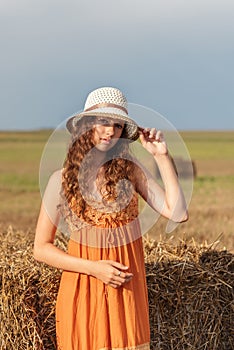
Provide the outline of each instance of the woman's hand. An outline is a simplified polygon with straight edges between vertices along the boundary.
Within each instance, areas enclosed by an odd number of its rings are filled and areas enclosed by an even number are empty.
[[[129,268],[118,262],[117,262],[110,260],[100,260],[98,261],[92,261],[92,270],[91,275],[92,275],[100,280],[104,283],[111,286],[111,287],[116,288],[120,287],[131,280],[133,276],[133,274],[128,272],[124,272]]]
[[[142,144],[144,148],[154,156],[163,155],[168,154],[168,150],[163,133],[159,130],[157,130],[154,128],[139,128],[139,133],[140,133],[139,137]]]

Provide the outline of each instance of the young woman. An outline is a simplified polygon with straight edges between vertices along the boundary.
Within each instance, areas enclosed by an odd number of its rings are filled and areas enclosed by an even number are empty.
[[[127,101],[122,92],[114,88],[100,88],[90,93],[87,99],[84,111],[68,120],[67,127],[71,134],[71,142],[62,171],[57,171],[51,176],[44,195],[35,235],[34,255],[37,260],[63,270],[56,306],[56,326],[58,349],[65,350],[129,350],[135,349],[150,350],[150,336],[146,281],[145,277],[144,256],[138,214],[138,194],[144,199],[158,212],[176,222],[186,221],[188,217],[184,197],[162,133],[154,128],[141,128],[127,115]],[[129,153],[129,143],[139,137],[144,148],[152,154],[159,168],[165,188],[160,187],[143,167]],[[58,224],[61,220],[65,223],[70,235],[68,251],[64,252],[54,245],[54,239]]]

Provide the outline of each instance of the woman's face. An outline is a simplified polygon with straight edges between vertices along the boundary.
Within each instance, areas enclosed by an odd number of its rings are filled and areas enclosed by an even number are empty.
[[[121,120],[117,120],[111,119],[107,117],[97,117],[95,122],[94,125],[94,136],[93,134],[95,146],[99,151],[106,152],[108,151],[115,146],[121,136],[122,133],[124,128],[124,124]]]

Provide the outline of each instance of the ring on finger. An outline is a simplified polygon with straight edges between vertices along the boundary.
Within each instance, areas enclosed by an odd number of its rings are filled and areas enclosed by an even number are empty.
[[[121,271],[119,271],[118,276],[122,275],[121,274]]]

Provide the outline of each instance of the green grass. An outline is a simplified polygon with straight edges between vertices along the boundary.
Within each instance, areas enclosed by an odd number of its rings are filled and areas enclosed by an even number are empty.
[[[6,191],[7,190],[15,192],[26,191],[38,191],[38,175],[40,160],[44,146],[50,134],[50,131],[46,130],[45,131],[23,132],[0,132],[0,190]]]
[[[234,131],[220,132],[208,132],[201,131],[197,132],[181,132],[181,135],[190,153],[192,159],[199,160],[232,160],[233,162],[234,156]]]
[[[0,132],[0,190],[23,191],[38,191],[38,187],[40,162],[43,150],[53,130],[40,130],[29,132]],[[201,186],[206,181],[214,181],[215,177],[230,176],[234,173],[234,132],[182,132],[180,133],[190,153],[192,160],[194,160],[198,168],[198,177],[195,183],[196,187]],[[56,154],[56,149],[52,149],[52,153]]]
[[[6,173],[6,172],[0,174],[0,190],[6,191],[6,190],[17,193],[18,192],[31,192],[38,191],[38,178],[36,174],[30,174],[26,173],[24,174],[10,173]]]
[[[0,132],[0,143],[12,143],[10,142],[16,143],[20,142],[29,143],[37,143],[46,142],[48,138],[51,134],[53,130],[47,129],[43,130],[29,131],[18,131],[12,132],[8,131]]]

